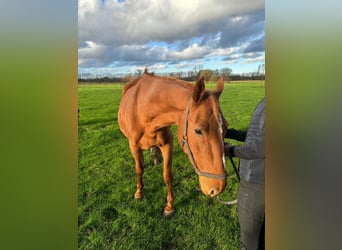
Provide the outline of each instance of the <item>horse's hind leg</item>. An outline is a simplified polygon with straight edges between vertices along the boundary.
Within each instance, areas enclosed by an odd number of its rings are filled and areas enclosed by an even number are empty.
[[[155,166],[159,164],[160,156],[161,158],[161,153],[159,148],[155,146],[154,146],[150,149],[150,153],[152,160],[154,166],[155,164]]]
[[[137,188],[134,196],[136,200],[137,199],[141,199],[143,197],[143,193],[142,191],[143,187],[143,183],[142,178],[144,170],[143,161],[143,156],[142,149],[140,148],[136,145],[134,144],[133,146],[130,142],[130,149],[135,161],[135,167],[137,179]]]

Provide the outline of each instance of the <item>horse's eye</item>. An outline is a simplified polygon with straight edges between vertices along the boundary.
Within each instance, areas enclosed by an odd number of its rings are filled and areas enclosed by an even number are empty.
[[[201,129],[197,129],[199,128],[195,129],[195,133],[198,135],[202,135],[202,133]]]

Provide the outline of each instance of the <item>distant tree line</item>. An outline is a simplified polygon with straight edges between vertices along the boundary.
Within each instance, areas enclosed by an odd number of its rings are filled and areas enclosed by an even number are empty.
[[[188,71],[184,72],[183,71],[177,72],[170,72],[157,74],[163,76],[169,76],[188,81],[195,81],[201,77],[204,77],[205,81],[216,81],[219,77],[223,76],[226,82],[234,81],[253,80],[265,80],[264,65],[260,65],[257,71],[255,72],[243,74],[232,74],[232,70],[229,68],[223,68],[219,70],[217,68],[216,70],[204,69],[200,65],[194,67],[193,70]],[[144,71],[139,69],[135,72],[131,74],[128,74],[122,77],[111,77],[105,76],[90,78],[84,78],[80,77],[78,80],[79,83],[89,82],[96,83],[118,83],[127,82],[134,78],[140,77]]]

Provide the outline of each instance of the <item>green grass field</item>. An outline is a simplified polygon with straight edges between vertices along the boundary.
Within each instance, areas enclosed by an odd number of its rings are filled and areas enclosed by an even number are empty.
[[[79,166],[78,173],[78,201],[79,249],[202,249],[239,249],[239,230],[237,216],[236,205],[230,206],[222,205],[215,199],[209,199],[196,190],[197,182],[197,177],[188,159],[178,144],[175,136],[172,173],[174,177],[173,187],[175,215],[170,219],[163,218],[162,213],[166,200],[166,190],[162,175],[162,165],[153,166],[148,151],[144,152],[145,159],[144,186],[144,197],[140,202],[133,199],[136,186],[135,165],[129,150],[127,140],[120,131],[117,122],[117,113],[121,95],[122,84],[79,84],[79,105],[80,113],[78,133],[79,148],[78,157]],[[229,121],[229,126],[238,129],[246,129],[255,106],[264,94],[264,82],[239,82],[226,84],[220,99],[220,104],[225,117]],[[221,200],[234,200],[236,196],[238,182],[231,164],[227,158],[228,181],[227,188],[221,196]],[[213,89],[216,84],[207,84],[208,88]],[[236,144],[235,140],[230,142]]]

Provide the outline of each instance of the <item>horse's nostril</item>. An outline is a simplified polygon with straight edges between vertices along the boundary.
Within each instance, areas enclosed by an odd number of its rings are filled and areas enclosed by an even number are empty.
[[[211,189],[210,194],[211,197],[214,197],[216,194],[216,190],[215,189]]]

